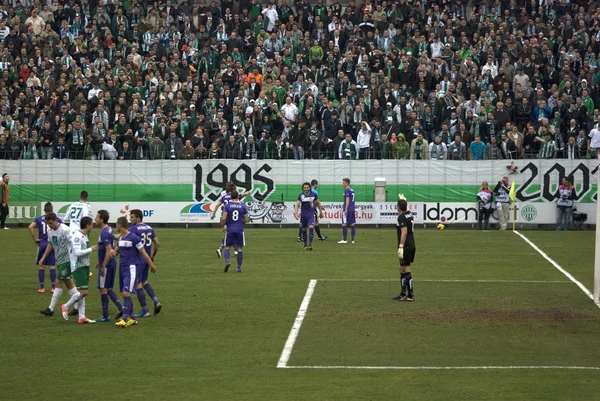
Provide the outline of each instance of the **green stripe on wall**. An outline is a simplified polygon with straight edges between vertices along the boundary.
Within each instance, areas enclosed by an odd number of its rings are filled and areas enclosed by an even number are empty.
[[[171,201],[189,202],[193,200],[193,186],[189,184],[152,184],[148,185],[138,184],[84,184],[63,184],[21,185],[13,184],[11,188],[11,203],[18,202],[43,202],[47,201],[62,202],[71,202],[77,200],[82,189],[88,191],[90,202],[125,202],[146,201],[150,202]],[[397,201],[397,193],[403,193],[411,202],[472,202],[479,187],[475,186],[445,185],[388,185],[387,190],[387,201]],[[297,197],[301,190],[300,185],[291,185],[277,185],[273,194],[269,197],[269,201],[296,201]],[[321,200],[327,202],[341,202],[343,198],[343,189],[341,185],[321,185],[318,190]],[[355,191],[357,202],[374,201],[374,185],[356,185],[352,187]]]
[[[398,193],[403,193],[410,202],[474,202],[479,186],[461,185],[388,185],[387,188],[386,200],[392,202],[398,201]],[[343,187],[340,185],[320,185],[318,189],[319,197],[323,202],[343,202]],[[296,201],[297,197],[301,190],[300,185],[277,185],[275,193],[269,199],[278,201],[282,199],[283,194],[283,201]],[[351,185],[355,192],[355,201],[360,202],[367,202],[374,201],[374,184],[366,185]]]
[[[192,185],[186,184],[152,184],[148,185],[138,184],[55,184],[29,185],[19,185],[13,184],[10,188],[10,202],[29,201],[36,201],[73,202],[77,200],[81,191],[86,190],[89,194],[90,203],[101,202],[166,201],[193,201]]]
[[[14,204],[20,202],[72,202],[78,199],[81,190],[88,190],[90,202],[192,202],[194,197],[192,184],[84,184],[65,184],[21,185],[11,184],[10,202]],[[480,185],[387,185],[386,201],[395,202],[399,193],[403,193],[410,202],[474,202]],[[282,201],[295,202],[301,190],[301,185],[280,184],[267,200],[272,201]],[[343,189],[341,185],[320,185],[318,189],[320,199],[325,202],[343,202]],[[374,185],[353,185],[356,202],[369,202],[374,200]],[[596,192],[596,184],[592,188],[580,202],[589,203]],[[533,185],[529,187],[524,195],[539,193],[540,185]],[[264,186],[256,185],[256,189],[264,192]]]

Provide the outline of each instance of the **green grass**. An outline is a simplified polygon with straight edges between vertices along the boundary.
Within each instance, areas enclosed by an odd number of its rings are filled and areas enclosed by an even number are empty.
[[[0,400],[129,400],[133,399],[234,401],[251,400],[433,400],[600,400],[600,371],[568,370],[400,370],[282,369],[275,368],[310,279],[396,280],[398,276],[394,229],[359,229],[356,245],[336,245],[340,228],[323,230],[331,239],[316,243],[314,252],[304,252],[296,241],[297,230],[248,229],[244,274],[222,273],[223,262],[213,253],[221,238],[218,229],[157,230],[162,246],[157,259],[158,274],[150,277],[165,310],[158,316],[140,320],[139,325],[123,331],[108,324],[80,326],[57,315],[49,319],[38,314],[50,301],[50,293],[37,294],[37,272],[33,262],[35,247],[25,230],[0,231],[2,250],[0,313]],[[519,237],[510,232],[420,231],[415,234],[418,248],[414,269],[416,303],[398,303],[390,299],[399,292],[397,281],[318,281],[305,319],[288,365],[349,366],[436,366],[537,365],[600,366],[600,310],[573,283],[459,283],[422,280],[509,280],[564,281],[568,280]],[[529,239],[589,288],[593,288],[594,232],[525,232]],[[100,317],[99,295],[93,290],[87,302],[88,317]]]

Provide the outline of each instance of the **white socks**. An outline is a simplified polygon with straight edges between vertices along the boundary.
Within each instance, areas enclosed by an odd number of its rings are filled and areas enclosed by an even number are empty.
[[[55,288],[55,290],[52,296],[49,308],[53,312],[61,296],[63,291],[62,288]]]
[[[79,319],[84,319],[85,317],[85,298],[82,298],[77,302],[79,314]]]
[[[68,309],[75,305],[81,298],[81,296],[79,292],[77,291],[76,293],[72,295],[70,299],[65,305],[67,309]]]

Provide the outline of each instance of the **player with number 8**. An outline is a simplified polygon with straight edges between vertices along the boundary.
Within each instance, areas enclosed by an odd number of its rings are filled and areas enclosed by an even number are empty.
[[[226,232],[224,258],[225,256],[225,265],[224,272],[228,272],[229,267],[231,266],[230,257],[230,250],[232,246],[237,250],[237,272],[241,274],[241,270],[243,259],[243,248],[245,245],[244,228],[244,224],[247,223],[249,218],[246,205],[238,201],[240,196],[237,190],[231,190],[231,201],[223,206],[223,210],[220,225],[224,233]]]

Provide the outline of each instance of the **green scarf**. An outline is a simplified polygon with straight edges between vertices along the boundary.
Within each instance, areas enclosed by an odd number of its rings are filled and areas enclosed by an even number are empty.
[[[342,158],[347,160],[349,155],[351,159],[356,159],[356,154],[357,150],[355,144],[351,142],[344,141],[342,144],[342,150],[341,148]]]

